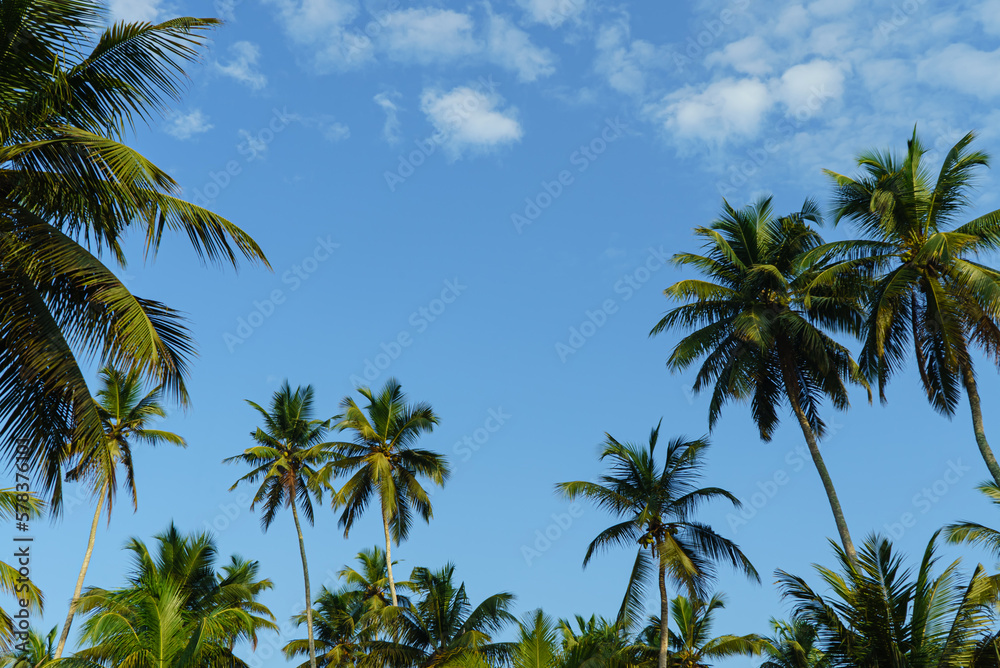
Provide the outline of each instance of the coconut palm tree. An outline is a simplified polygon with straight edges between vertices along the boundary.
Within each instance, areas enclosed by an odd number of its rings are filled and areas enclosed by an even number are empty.
[[[354,474],[334,496],[333,507],[345,507],[339,521],[346,537],[375,494],[379,500],[385,539],[386,559],[392,604],[399,605],[392,569],[391,544],[394,540],[397,545],[408,536],[414,510],[428,523],[433,515],[430,499],[418,479],[421,475],[442,486],[451,472],[445,457],[435,452],[413,447],[420,435],[431,432],[440,420],[428,403],[408,404],[400,384],[391,377],[377,394],[367,387],[358,388],[358,392],[369,402],[363,410],[349,395],[341,401],[342,414],[336,429],[351,432],[353,441],[335,443],[334,447],[340,458],[334,465],[341,471]]]
[[[454,581],[454,564],[448,564],[437,572],[423,567],[414,568],[408,582],[413,595],[407,607],[393,607],[387,610],[387,638],[370,644],[378,663],[397,667],[434,668],[458,664],[495,665],[508,662],[513,652],[513,644],[493,640],[507,625],[516,621],[509,611],[514,598],[512,594],[503,592],[492,595],[473,608],[463,583],[457,586]]]
[[[758,668],[823,668],[826,664],[825,656],[816,645],[818,636],[816,628],[800,619],[794,619],[788,622],[771,618],[772,635],[765,638],[764,654],[768,658]]]
[[[287,381],[272,397],[270,409],[266,410],[252,401],[246,401],[259,413],[265,428],[258,428],[249,435],[258,444],[248,448],[241,454],[225,459],[225,463],[237,462],[249,465],[253,469],[234,483],[230,489],[235,489],[240,483],[259,484],[250,509],[262,504],[261,527],[266,532],[282,506],[290,507],[297,534],[303,571],[306,603],[312,602],[308,565],[299,515],[299,506],[307,522],[313,523],[313,499],[321,503],[324,489],[328,489],[330,469],[326,466],[335,456],[323,438],[330,423],[313,418],[314,392],[312,386],[300,387],[293,392]],[[317,668],[311,603],[306,608],[310,667]]]
[[[764,639],[754,634],[739,636],[732,635],[712,636],[715,612],[725,606],[725,596],[717,592],[708,601],[680,596],[675,597],[670,604],[671,616],[678,631],[669,630],[669,641],[670,653],[668,665],[674,668],[704,668],[716,661],[738,656],[759,656],[767,646]],[[649,624],[640,635],[648,655],[657,656],[660,643],[660,618],[652,616]]]
[[[54,660],[54,656],[58,627],[54,627],[44,636],[34,629],[30,629],[26,634],[27,638],[18,643],[18,649],[4,651],[0,656],[0,668],[43,668],[51,664]]]
[[[866,540],[856,561],[849,559],[842,549],[833,544],[839,564],[839,571],[819,566],[815,569],[831,595],[818,594],[803,579],[780,570],[776,572],[782,595],[793,602],[793,617],[814,627],[817,633],[816,646],[826,655],[823,664],[832,668],[876,668],[886,666],[907,666],[913,668],[939,668],[973,665],[985,646],[995,643],[993,606],[997,597],[997,583],[979,564],[969,579],[963,578],[958,569],[960,560],[953,561],[936,577],[933,572],[937,562],[935,555],[937,531],[929,542],[915,576],[903,563],[888,540],[874,535]]]
[[[91,489],[97,501],[85,554],[66,618],[53,656],[57,660],[62,656],[93,552],[101,511],[106,509],[109,524],[119,484],[119,468],[124,475],[124,486],[136,511],[138,507],[132,453],[132,443],[139,442],[154,446],[163,442],[184,447],[186,441],[172,432],[148,428],[151,422],[166,415],[160,403],[162,393],[159,387],[143,395],[141,375],[137,370],[124,372],[106,366],[99,374],[101,385],[95,399],[103,427],[103,438],[95,443],[79,444],[74,447],[73,464],[66,474],[67,480],[85,482]]]
[[[184,380],[194,344],[180,314],[162,303],[131,294],[111,269],[127,264],[122,242],[129,232],[145,239],[146,253],[154,256],[165,232],[184,232],[200,258],[236,264],[240,256],[267,264],[261,249],[248,235],[226,219],[180,199],[180,186],[165,172],[122,142],[139,122],[153,122],[181,92],[185,64],[198,58],[207,30],[219,23],[212,19],[177,18],[159,24],[119,23],[105,30],[104,3],[93,0],[0,0],[0,257],[4,257],[0,285],[0,445],[11,460],[16,443],[28,444],[33,471],[59,504],[60,464],[67,441],[96,443],[102,435],[101,422],[78,360],[94,358],[117,368],[138,368],[144,378],[174,397],[186,400]]]
[[[935,181],[921,159],[926,152],[914,131],[902,159],[888,151],[866,151],[856,159],[862,173],[853,178],[826,170],[835,183],[835,221],[851,220],[864,237],[859,240],[835,242],[814,250],[814,255],[832,255],[842,261],[817,278],[817,283],[828,284],[844,272],[860,273],[873,279],[862,334],[861,368],[870,379],[877,380],[883,402],[887,382],[903,365],[911,346],[924,390],[934,409],[948,416],[954,415],[963,386],[968,398],[977,445],[995,483],[1000,484],[1000,468],[986,438],[971,351],[977,347],[1000,364],[1000,272],[978,261],[977,255],[1000,248],[1000,209],[965,222],[964,217],[977,168],[988,166],[988,155],[970,148],[975,136],[970,131],[948,151]]]
[[[513,645],[511,660],[512,668],[559,668],[563,665],[559,642],[559,628],[554,620],[548,616],[540,609],[537,609],[527,614],[518,623],[518,633]]]
[[[651,336],[673,328],[693,330],[675,346],[666,364],[673,371],[683,370],[703,358],[693,386],[695,393],[714,385],[709,410],[709,425],[714,427],[726,402],[748,400],[762,441],[770,441],[779,423],[779,405],[787,402],[802,431],[812,459],[822,481],[844,549],[853,557],[855,550],[834,484],[818,446],[827,429],[819,413],[824,396],[839,410],[848,408],[847,380],[868,387],[849,351],[820,328],[857,334],[862,322],[861,298],[865,281],[852,274],[842,274],[821,289],[810,285],[823,266],[802,262],[804,255],[822,244],[820,236],[807,224],[821,222],[818,207],[808,199],[800,211],[784,217],[774,216],[771,197],[766,197],[738,210],[724,202],[722,216],[709,226],[696,228],[695,235],[704,242],[704,254],[681,253],[672,257],[675,265],[697,269],[706,278],[681,280],[665,290],[666,297],[686,303],[669,311],[651,331]]]
[[[112,590],[90,587],[81,598],[80,611],[88,615],[83,627],[84,648],[60,662],[70,666],[134,666],[138,668],[179,668],[190,666],[247,668],[248,664],[233,653],[235,642],[246,641],[255,647],[260,631],[277,631],[273,615],[257,598],[273,585],[269,579],[259,579],[259,563],[232,556],[229,563],[217,570],[217,551],[214,540],[207,534],[182,535],[172,524],[164,533],[157,535],[155,552],[139,539],[131,538],[125,549],[132,553],[132,570],[124,587]]]
[[[993,529],[982,524],[969,521],[962,521],[947,525],[944,529],[945,538],[949,543],[978,545],[985,548],[995,557],[1000,557],[1000,531]],[[1000,486],[990,480],[980,484],[977,489],[987,497],[989,501],[995,505],[1000,506]]]
[[[619,442],[608,433],[600,459],[610,461],[610,471],[602,475],[597,483],[584,481],[558,483],[557,490],[568,499],[586,498],[619,518],[620,522],[603,531],[590,543],[583,562],[585,568],[595,552],[613,547],[638,544],[639,548],[617,621],[624,628],[634,625],[640,617],[647,583],[655,571],[660,594],[661,624],[659,668],[666,668],[668,656],[668,632],[669,600],[667,594],[667,578],[685,587],[691,592],[701,594],[713,578],[715,562],[727,562],[750,578],[759,582],[759,576],[750,562],[735,543],[719,535],[708,526],[692,520],[692,515],[702,503],[716,499],[726,500],[739,508],[740,502],[728,491],[715,487],[697,488],[704,469],[703,457],[709,443],[704,440],[686,441],[681,437],[669,441],[662,465],[658,460],[657,446],[660,427],[659,423],[651,432],[647,446]]]
[[[636,644],[628,629],[618,621],[613,622],[602,617],[594,616],[587,618],[577,615],[575,629],[571,620],[561,619],[557,627],[561,635],[561,653],[558,658],[559,668],[632,668],[648,664],[645,648],[640,644]]]

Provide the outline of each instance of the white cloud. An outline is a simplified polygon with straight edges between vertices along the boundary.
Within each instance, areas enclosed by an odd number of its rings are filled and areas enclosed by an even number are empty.
[[[386,141],[391,144],[399,143],[401,137],[401,124],[398,117],[399,108],[393,99],[401,97],[398,91],[393,90],[376,94],[373,99],[385,113],[386,119],[383,128],[383,136]]]
[[[139,21],[156,22],[160,15],[161,9],[161,0],[110,0],[109,5],[110,15],[113,21],[123,21],[134,22]]]
[[[785,71],[775,86],[775,97],[786,106],[788,114],[800,119],[813,116],[830,101],[841,99],[844,93],[845,65],[823,60],[815,60],[808,63],[796,65]]]
[[[350,130],[347,125],[337,121],[320,122],[320,129],[324,138],[332,142],[337,142],[345,140],[350,137]]]
[[[567,20],[578,17],[585,7],[587,0],[517,0],[518,4],[524,9],[527,16],[533,22],[546,24],[553,28],[559,27]]]
[[[487,51],[490,59],[505,68],[516,72],[519,80],[523,82],[531,82],[550,75],[555,71],[554,56],[550,50],[536,46],[532,43],[528,34],[515,26],[503,16],[495,15],[490,12],[488,30]]]
[[[265,87],[267,83],[267,77],[255,68],[260,54],[259,48],[256,44],[246,41],[239,41],[230,46],[229,51],[234,57],[228,64],[216,63],[216,69],[223,74],[233,78],[254,90],[259,90]]]
[[[217,16],[217,17],[225,21],[236,21],[235,10],[236,5],[239,4],[240,0],[214,0],[213,7]]]
[[[198,134],[202,134],[211,130],[214,126],[210,124],[207,116],[199,109],[194,109],[189,114],[176,113],[169,115],[166,120],[167,122],[163,129],[167,134],[181,140],[186,140]]]
[[[458,87],[446,93],[432,89],[425,89],[421,96],[421,108],[436,131],[435,139],[441,142],[452,160],[459,157],[467,150],[475,152],[487,152],[499,146],[520,140],[524,132],[516,118],[516,108],[498,109],[503,100],[497,95],[468,87]]]
[[[755,76],[762,76],[770,73],[773,69],[777,56],[765,40],[757,35],[753,35],[726,45],[722,50],[713,52],[706,57],[705,61],[707,65],[723,65],[728,66],[739,72]]]
[[[766,113],[773,105],[773,100],[767,86],[756,78],[739,80],[728,78],[710,84],[702,90],[689,86],[667,96],[658,110],[654,109],[653,114],[661,120],[665,128],[680,138],[701,140],[716,144],[722,144],[732,136],[747,137],[757,133]]]
[[[930,55],[919,62],[917,68],[918,78],[923,81],[933,83],[984,99],[990,99],[1000,94],[1000,81],[995,74],[1000,68],[1000,49],[990,52],[981,51],[967,44],[959,43],[950,45],[938,52]]]
[[[597,54],[595,65],[595,70],[606,78],[609,85],[617,91],[631,95],[642,95],[646,88],[647,73],[650,68],[663,66],[670,57],[663,50],[644,40],[631,40],[627,16],[601,27],[596,40]]]
[[[374,57],[372,41],[364,34],[348,28],[361,12],[357,0],[262,0],[267,4],[277,7],[279,19],[289,37],[297,44],[312,49],[311,58],[317,70],[323,73],[353,69],[371,61]]]
[[[237,147],[241,154],[249,153],[252,156],[246,159],[251,161],[265,156],[268,146],[268,142],[263,139],[261,134],[255,135],[241,128],[238,132],[243,139]]]
[[[994,35],[1000,35],[1000,0],[984,0],[977,9],[977,14],[976,18],[980,21],[983,28],[987,33]]]
[[[452,60],[478,51],[482,48],[473,37],[473,21],[469,15],[449,10],[429,8],[425,9],[410,9],[394,12],[387,16],[384,28],[378,38],[389,57],[396,61],[426,63]]]

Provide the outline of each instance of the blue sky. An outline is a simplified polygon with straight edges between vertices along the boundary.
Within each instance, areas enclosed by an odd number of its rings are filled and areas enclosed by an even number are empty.
[[[677,335],[646,336],[668,306],[661,290],[682,276],[662,259],[695,247],[690,228],[710,222],[725,197],[740,206],[762,192],[774,193],[778,211],[794,211],[808,195],[828,204],[829,185],[821,169],[852,172],[852,156],[870,147],[902,147],[916,123],[935,163],[967,130],[979,131],[978,147],[999,154],[1000,0],[948,3],[925,0],[872,4],[846,0],[621,4],[597,0],[516,0],[473,3],[335,0],[111,0],[115,19],[161,20],[178,14],[225,18],[191,77],[189,92],[165,119],[139,131],[133,144],[178,179],[188,197],[236,221],[262,244],[275,271],[202,267],[181,238],[167,241],[155,262],[144,264],[138,242],[123,275],[132,291],[188,313],[201,355],[192,366],[190,410],[173,409],[165,426],[188,438],[189,448],[137,452],[138,514],[122,507],[100,532],[87,584],[119,585],[128,560],[119,549],[130,535],[148,538],[174,520],[183,530],[213,529],[222,551],[258,559],[277,587],[264,598],[283,623],[302,603],[300,563],[291,516],[283,516],[263,535],[245,497],[226,490],[243,471],[220,461],[246,447],[257,417],[243,399],[266,403],[282,381],[315,386],[320,416],[329,417],[358,381],[378,385],[395,375],[412,399],[431,402],[443,422],[422,444],[451,456],[456,475],[434,495],[435,517],[397,550],[401,572],[454,560],[474,599],[511,590],[520,614],[540,606],[557,616],[616,613],[634,554],[630,550],[603,555],[581,570],[586,545],[610,520],[592,507],[572,508],[553,493],[555,482],[595,477],[602,434],[641,442],[662,417],[664,438],[707,431],[707,398],[690,394],[691,375],[671,375],[663,364]],[[985,478],[964,404],[953,421],[932,413],[908,371],[891,384],[888,406],[869,406],[858,391],[847,414],[826,413],[831,432],[823,446],[856,542],[872,531],[893,532],[914,559],[940,525],[962,518],[1000,524],[972,486]],[[723,506],[707,507],[702,518],[740,544],[764,578],[760,587],[725,572],[719,586],[730,595],[719,632],[765,632],[768,617],[787,614],[772,583],[774,568],[810,576],[810,562],[832,563],[827,537],[837,535],[815,470],[801,456],[802,434],[787,420],[771,444],[761,444],[745,407],[730,406],[715,431],[706,482],[730,489],[748,505],[742,516]],[[38,528],[34,572],[48,599],[43,628],[62,622],[84,550],[93,505],[82,490],[73,493],[63,522]],[[345,539],[327,509],[305,535],[315,588],[363,548],[381,542],[380,521],[372,514]],[[979,370],[988,431],[1000,445],[1000,381],[983,362]],[[969,216],[999,207],[995,177],[984,171]],[[286,635],[265,641],[253,665],[280,666]],[[946,548],[947,557],[994,565],[988,555]],[[825,228],[829,239],[850,235],[851,229]]]

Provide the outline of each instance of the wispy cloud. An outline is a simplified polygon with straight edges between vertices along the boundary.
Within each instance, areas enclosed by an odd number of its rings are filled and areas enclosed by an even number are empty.
[[[267,77],[256,68],[260,54],[259,46],[249,41],[238,41],[228,48],[232,58],[228,63],[217,62],[215,66],[217,70],[224,75],[230,77],[254,90],[259,90],[265,87],[267,83]]]
[[[515,72],[521,82],[531,82],[555,73],[555,56],[549,49],[539,47],[532,43],[528,33],[515,26],[506,17],[494,14],[489,10],[487,48],[489,59],[504,68]]]
[[[460,157],[467,152],[488,152],[504,145],[519,141],[524,134],[514,108],[501,109],[503,101],[498,95],[463,86],[444,92],[433,89],[424,90],[421,97],[421,109],[435,128],[439,139],[452,159]]]
[[[127,21],[131,22],[138,21],[156,22],[159,17],[160,19],[162,0],[110,0],[109,5],[110,15],[113,21]]]
[[[398,116],[399,108],[395,101],[400,97],[400,92],[393,90],[377,93],[373,98],[375,102],[384,112],[386,117],[383,129],[383,138],[390,144],[394,144],[399,142],[401,138],[401,124]]]
[[[199,109],[194,109],[186,114],[180,112],[169,115],[166,119],[166,124],[163,129],[168,134],[178,139],[183,140],[189,139],[199,134],[207,132],[215,127],[209,123],[209,118]]]
[[[420,9],[408,9],[391,13],[386,20],[386,26],[378,38],[389,58],[397,61],[423,63],[450,61],[479,51],[480,47],[473,35],[474,23],[470,15],[445,9],[424,8]]]

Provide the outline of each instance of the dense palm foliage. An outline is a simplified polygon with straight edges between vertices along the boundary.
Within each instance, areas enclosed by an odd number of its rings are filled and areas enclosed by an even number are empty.
[[[1000,248],[1000,209],[966,222],[962,218],[977,169],[988,165],[988,155],[970,148],[975,134],[964,135],[948,152],[935,179],[921,160],[926,151],[914,131],[902,159],[888,151],[862,153],[856,161],[863,172],[854,178],[828,171],[835,182],[835,220],[852,220],[863,235],[861,240],[836,242],[816,250],[815,255],[831,253],[842,262],[816,279],[819,286],[829,286],[845,272],[861,274],[873,279],[862,335],[863,345],[858,361],[866,375],[878,381],[881,396],[890,377],[902,367],[911,346],[923,386],[932,407],[947,415],[953,415],[963,386],[969,399],[976,442],[995,482],[1000,485],[1000,468],[986,439],[971,353],[977,347],[1000,364],[1000,272],[979,262],[977,255]]]
[[[244,667],[249,664],[234,654],[234,645],[241,640],[255,646],[260,632],[277,630],[270,611],[258,601],[259,596],[272,586],[271,580],[258,578],[258,563],[234,556],[219,570],[215,541],[206,534],[182,535],[172,524],[167,531],[156,536],[156,550],[152,551],[140,540],[132,539],[127,546],[132,558],[132,571],[123,587],[116,589],[89,588],[81,599],[80,610],[88,615],[83,630],[82,649],[65,662],[71,666],[133,666],[137,668],[182,668],[195,665],[209,667]]]
[[[801,619],[790,622],[771,619],[772,634],[764,639],[764,653],[767,659],[759,668],[823,668],[825,664],[825,656],[816,644],[818,635],[816,628]]]
[[[101,436],[101,420],[77,360],[94,356],[116,368],[133,368],[176,398],[186,399],[184,379],[194,343],[178,313],[162,303],[131,294],[101,257],[108,258],[112,266],[125,267],[122,241],[129,231],[144,237],[147,254],[155,254],[165,232],[185,232],[199,257],[236,264],[240,256],[266,263],[263,253],[250,237],[226,219],[179,199],[179,186],[169,175],[121,141],[138,122],[153,120],[180,91],[185,64],[197,58],[207,30],[218,22],[211,19],[178,18],[157,25],[121,23],[104,30],[102,4],[89,0],[0,0],[0,258],[0,439],[9,456],[18,442],[30,445],[35,469],[50,489],[59,482],[58,466],[70,436],[77,442],[97,442]]]
[[[61,658],[68,637],[77,604],[93,552],[98,524],[102,510],[106,509],[109,523],[119,484],[119,468],[124,478],[124,486],[130,497],[134,511],[139,509],[132,452],[133,441],[152,445],[167,443],[183,446],[185,442],[181,437],[171,432],[148,428],[153,419],[166,417],[160,402],[161,392],[159,387],[144,395],[139,372],[135,370],[125,373],[106,366],[99,374],[101,386],[96,396],[97,410],[102,422],[103,437],[99,442],[78,444],[74,448],[71,467],[66,474],[67,480],[85,482],[91,489],[97,501],[86,550],[69,609],[55,652],[55,659]]]
[[[314,390],[309,386],[292,391],[287,380],[273,396],[269,411],[251,401],[247,402],[258,412],[265,425],[250,433],[257,445],[248,448],[241,454],[223,461],[248,464],[253,469],[234,483],[231,489],[235,489],[240,483],[259,484],[250,509],[262,504],[261,526],[266,532],[282,506],[291,508],[298,539],[303,573],[306,603],[312,601],[305,544],[299,517],[299,505],[310,524],[314,521],[313,498],[321,502],[324,490],[328,488],[329,469],[325,465],[334,457],[323,437],[329,426],[329,422],[313,418]],[[311,668],[317,668],[313,634],[312,607],[307,605],[306,610]]]
[[[339,520],[346,537],[374,495],[379,501],[385,541],[389,582],[393,606],[399,604],[392,570],[391,544],[394,540],[397,545],[408,535],[415,512],[428,523],[433,513],[429,496],[420,483],[419,477],[425,477],[435,484],[442,486],[450,474],[446,459],[438,453],[413,447],[420,436],[433,430],[440,420],[428,403],[408,404],[399,382],[390,378],[377,394],[365,386],[357,391],[369,402],[363,410],[352,397],[345,397],[341,403],[343,412],[337,428],[352,434],[353,441],[336,443],[335,447],[340,459],[335,464],[340,470],[354,473],[334,498],[334,505],[345,507]]]
[[[984,647],[995,643],[993,607],[997,596],[996,578],[988,576],[982,566],[977,566],[968,578],[961,576],[958,559],[949,564],[936,576],[935,532],[915,573],[906,568],[888,540],[874,536],[866,540],[855,564],[835,545],[840,571],[818,566],[816,570],[831,595],[819,594],[801,578],[778,570],[778,579],[783,595],[793,602],[795,618],[816,628],[816,646],[825,654],[824,665],[832,667],[875,668],[882,666],[907,666],[913,668],[938,668],[973,665]]]
[[[55,650],[57,639],[58,627],[53,627],[44,637],[34,629],[28,629],[27,638],[18,643],[20,649],[7,650],[0,655],[0,668],[43,668],[51,663],[55,657]]]
[[[660,424],[652,430],[646,446],[618,442],[609,433],[600,459],[609,460],[611,468],[597,483],[582,481],[559,483],[556,488],[569,499],[585,498],[622,520],[599,534],[590,544],[584,559],[585,567],[596,551],[618,546],[640,546],[617,621],[623,625],[633,624],[640,615],[647,585],[655,573],[659,588],[661,615],[661,639],[658,667],[666,668],[669,603],[666,586],[667,577],[694,593],[702,593],[714,575],[714,562],[726,561],[752,579],[759,581],[757,572],[735,543],[717,534],[709,526],[693,521],[692,515],[702,503],[716,499],[726,499],[738,507],[740,502],[725,490],[713,487],[697,488],[704,469],[704,452],[708,445],[705,440],[687,441],[680,437],[669,442],[663,464],[658,463],[657,444]]]
[[[807,200],[800,211],[780,218],[774,215],[769,197],[738,210],[724,202],[723,215],[709,226],[695,228],[695,235],[704,243],[704,254],[680,253],[672,259],[677,266],[694,268],[706,278],[681,280],[665,290],[666,297],[686,303],[669,311],[652,330],[651,336],[673,328],[694,329],[676,345],[667,362],[669,368],[680,371],[703,359],[692,388],[696,393],[714,384],[709,411],[709,427],[714,427],[726,402],[748,400],[762,440],[770,441],[779,423],[778,406],[787,402],[799,424],[829,500],[843,547],[852,558],[855,551],[837,492],[818,445],[827,428],[819,413],[824,397],[840,410],[848,407],[847,381],[865,382],[848,350],[820,328],[857,334],[862,322],[863,278],[845,272],[817,287],[811,284],[824,267],[804,260],[823,241],[808,224],[821,221],[817,205]]]

